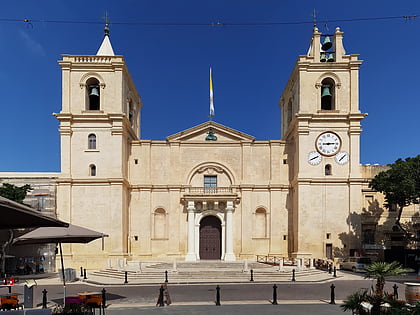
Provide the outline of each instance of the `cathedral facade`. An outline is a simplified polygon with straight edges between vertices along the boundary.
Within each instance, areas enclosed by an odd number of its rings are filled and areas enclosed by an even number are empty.
[[[73,261],[89,259],[91,265],[96,259],[99,266],[107,258],[128,258],[134,260],[167,259],[184,259],[190,261],[213,259],[229,261],[264,255],[283,257],[333,257],[334,248],[353,248],[352,239],[339,239],[340,233],[349,232],[350,227],[347,221],[349,213],[361,209],[363,178],[359,161],[360,122],[365,115],[359,111],[358,90],[358,74],[361,63],[357,55],[347,55],[343,47],[342,34],[339,29],[327,37],[315,29],[308,54],[299,57],[280,101],[283,120],[281,127],[282,140],[257,141],[252,136],[211,121],[167,137],[165,141],[146,140],[140,137],[139,130],[142,101],[130,76],[123,56],[115,56],[107,33],[97,54],[93,56],[64,55],[59,63],[62,69],[63,91],[62,110],[56,116],[60,123],[62,169],[57,182],[57,209],[59,218],[72,223],[86,226],[107,234],[102,252],[99,244],[72,246]],[[332,47],[319,48],[329,39]]]
[[[61,153],[61,170],[56,179],[56,209],[59,219],[108,234],[104,240],[81,245],[65,245],[66,266],[94,268],[113,266],[123,258],[134,261],[157,260],[180,260],[193,261],[214,259],[227,261],[255,259],[257,255],[304,258],[333,258],[357,254],[363,247],[363,220],[370,218],[366,198],[378,199],[377,194],[368,188],[368,181],[377,171],[371,167],[359,165],[361,122],[365,115],[359,109],[359,69],[362,62],[357,55],[346,54],[343,44],[343,34],[338,27],[333,34],[324,35],[314,28],[308,53],[299,57],[280,99],[282,122],[280,127],[282,139],[262,141],[211,120],[169,136],[163,141],[143,139],[140,135],[142,101],[122,56],[115,55],[107,32],[97,55],[64,55],[59,62],[62,69],[62,109],[55,116],[60,121]]]

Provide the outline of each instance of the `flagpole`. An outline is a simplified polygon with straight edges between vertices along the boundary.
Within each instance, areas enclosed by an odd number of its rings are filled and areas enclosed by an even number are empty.
[[[213,95],[213,91],[212,74],[212,69],[210,66],[210,107],[209,120],[212,121],[214,117],[214,108]]]

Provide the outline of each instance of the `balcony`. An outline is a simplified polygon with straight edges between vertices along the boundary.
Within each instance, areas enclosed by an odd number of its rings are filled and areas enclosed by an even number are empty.
[[[183,199],[188,200],[212,200],[216,201],[229,200],[237,200],[239,197],[236,187],[185,187],[185,190],[184,194]]]
[[[187,187],[185,190],[186,194],[190,194],[209,195],[228,194],[233,194],[235,189],[232,187]]]

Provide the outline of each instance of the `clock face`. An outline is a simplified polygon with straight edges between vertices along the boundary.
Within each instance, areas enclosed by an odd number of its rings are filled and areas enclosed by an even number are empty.
[[[308,163],[312,165],[317,165],[322,161],[322,157],[320,153],[316,151],[313,151],[308,154]]]
[[[347,152],[341,151],[342,152],[338,152],[335,157],[336,162],[343,165],[344,164],[346,164],[349,160],[349,154]]]
[[[322,133],[317,137],[315,145],[318,152],[321,154],[325,156],[332,156],[339,152],[341,147],[341,140],[338,135],[332,132],[325,132],[323,133]]]

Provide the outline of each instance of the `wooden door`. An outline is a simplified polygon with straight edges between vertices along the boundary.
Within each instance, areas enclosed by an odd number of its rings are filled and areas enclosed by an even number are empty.
[[[201,260],[216,260],[221,259],[221,224],[218,218],[214,216],[207,216],[201,220],[200,225],[200,239],[199,252]]]

